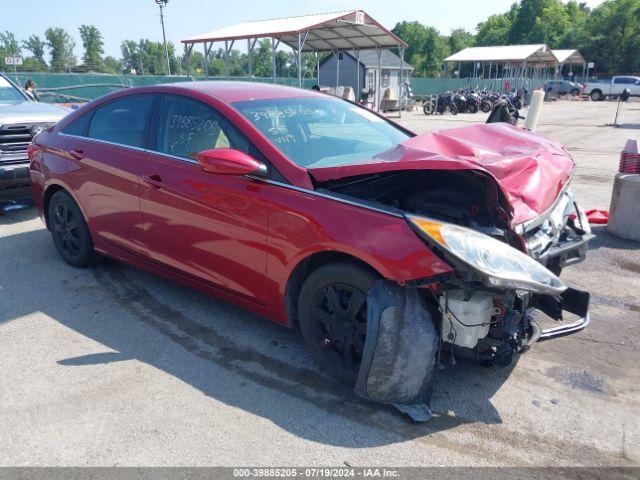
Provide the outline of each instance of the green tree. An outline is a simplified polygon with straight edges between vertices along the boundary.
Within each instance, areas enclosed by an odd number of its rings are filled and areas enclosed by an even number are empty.
[[[585,43],[578,48],[589,61],[595,62],[597,71],[610,74],[627,73],[640,73],[640,4],[640,0],[607,0],[591,11],[585,23]]]
[[[126,40],[121,43],[122,63],[122,69],[125,73],[129,73],[133,70],[139,75],[167,75],[166,60],[163,42],[155,42],[147,39],[143,39],[138,42],[131,40]],[[175,45],[171,42],[167,42],[167,48],[169,55],[171,72],[175,74],[180,74],[182,70],[180,63],[183,60],[175,57]],[[197,65],[202,70],[202,53],[198,52],[197,60],[193,60],[194,52],[192,52],[190,63],[194,68]]]
[[[516,9],[513,15],[511,28],[509,34],[509,43],[516,44],[525,44],[529,42],[530,33],[536,25],[536,19],[542,16],[543,10],[549,6],[553,2],[558,0],[521,0]]]
[[[426,26],[417,21],[405,22],[407,21],[396,24],[392,31],[395,34],[409,45],[405,52],[405,57],[414,68],[414,74],[417,76],[434,76],[439,74],[442,70],[443,60],[450,51],[448,37],[441,36],[438,30],[433,27]]]
[[[111,74],[121,73],[122,69],[122,61],[112,56],[106,56],[103,61],[103,69],[104,73],[113,73]]]
[[[429,34],[428,27],[417,21],[403,21],[396,24],[392,31],[397,36],[406,42],[408,46],[405,50],[405,58],[416,68],[418,67],[417,62],[418,61],[413,59],[416,54],[423,58],[424,56],[423,48]]]
[[[527,41],[533,43],[543,43],[548,45],[552,48],[558,48],[567,32],[570,26],[568,13],[564,5],[560,2],[554,0],[542,10],[541,14],[535,20],[533,27],[527,37]]]
[[[47,65],[42,62],[38,60],[33,56],[29,56],[23,60],[23,65],[21,66],[21,70],[27,72],[44,72],[48,71]]]
[[[467,31],[463,28],[457,28],[452,31],[448,38],[449,49],[451,53],[455,53],[464,49],[465,48],[473,46],[475,43],[475,38],[473,34]]]
[[[272,76],[273,68],[271,56],[271,39],[261,39],[254,49],[253,58],[253,72],[256,77],[268,77]]]
[[[4,60],[5,57],[14,56],[18,56],[22,53],[19,45],[13,33],[8,31],[0,32],[0,70],[9,70],[13,71],[13,67],[6,66]]]
[[[37,35],[30,35],[27,40],[23,40],[22,44],[24,48],[32,53],[32,57],[25,59],[24,71],[47,71],[47,65],[44,57],[45,53],[46,42]],[[29,65],[27,65],[27,61],[29,61]]]
[[[487,20],[478,24],[475,39],[476,45],[481,46],[507,45],[512,23],[511,17],[507,14],[491,15]]]
[[[131,73],[134,69],[139,74],[143,74],[142,66],[138,49],[138,43],[132,40],[126,40],[121,43],[122,64],[122,68],[125,73]]]
[[[103,72],[103,60],[104,48],[103,50],[104,43],[101,32],[93,25],[81,25],[79,31],[84,49],[83,60],[84,64],[91,70],[99,72]]]
[[[50,50],[51,60],[51,71],[58,72],[70,71],[71,67],[76,64],[76,59],[73,54],[73,50],[75,47],[75,43],[70,35],[63,28],[48,28],[45,33],[47,44]]]
[[[591,12],[585,3],[578,3],[574,0],[570,0],[566,5],[566,9],[568,17],[568,26],[560,43],[560,48],[576,48],[577,46],[586,44],[588,35],[585,29],[586,20]]]

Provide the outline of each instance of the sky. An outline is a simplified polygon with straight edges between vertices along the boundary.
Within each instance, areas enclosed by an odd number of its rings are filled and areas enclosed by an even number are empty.
[[[422,0],[317,0],[310,2],[303,0],[272,0],[262,1],[240,0],[223,1],[217,0],[169,0],[165,13],[167,40],[172,41],[178,46],[181,39],[246,21],[267,19],[355,9],[362,9],[389,29],[401,20],[416,20],[439,29],[445,35],[453,29],[461,26],[473,32],[478,23],[490,15],[507,11],[514,0],[449,0],[444,1]],[[158,5],[152,0],[33,0],[28,2],[15,0],[0,0],[0,31],[11,30],[19,41],[34,33],[44,38],[44,31],[50,27],[62,27],[72,35],[76,42],[76,55],[80,58],[82,54],[82,46],[77,29],[83,24],[93,24],[103,33],[105,54],[120,57],[120,43],[126,39],[139,40],[143,38],[158,41],[162,40]],[[592,7],[597,6],[603,0],[587,0],[587,4]]]

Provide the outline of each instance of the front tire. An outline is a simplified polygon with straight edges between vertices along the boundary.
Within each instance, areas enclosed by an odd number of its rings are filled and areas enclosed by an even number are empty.
[[[85,267],[91,264],[96,257],[90,233],[81,211],[71,196],[66,191],[58,191],[52,196],[48,209],[49,225],[54,244],[60,255],[65,262],[75,267]]]
[[[452,105],[449,106],[449,108],[451,115],[456,115],[458,114],[458,110],[457,106],[452,104]]]
[[[298,320],[303,337],[315,360],[329,374],[351,386],[355,385],[364,348],[367,314],[367,296],[377,277],[372,271],[358,265],[345,262],[336,262],[319,267],[308,276],[302,287],[298,301]]]

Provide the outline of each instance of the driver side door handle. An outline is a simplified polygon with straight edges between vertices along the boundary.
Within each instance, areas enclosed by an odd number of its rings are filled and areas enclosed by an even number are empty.
[[[144,175],[141,177],[142,181],[151,186],[157,189],[160,189],[165,188],[165,184],[160,175],[156,174],[152,174],[150,175]]]

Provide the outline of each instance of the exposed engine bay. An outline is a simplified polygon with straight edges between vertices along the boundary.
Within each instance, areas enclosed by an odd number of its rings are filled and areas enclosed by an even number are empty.
[[[386,172],[328,181],[321,184],[321,189],[407,214],[438,220],[470,229],[509,245],[538,262],[533,262],[553,276],[558,275],[563,267],[584,259],[590,232],[584,213],[574,202],[570,191],[566,187],[548,211],[529,222],[515,227],[511,225],[511,207],[493,178],[476,171],[448,171],[430,170]],[[464,261],[449,252],[427,235],[424,239],[433,251],[454,267],[456,275],[445,279],[426,279],[420,286],[432,307],[431,315],[439,331],[439,355],[447,362],[454,362],[455,357],[468,357],[486,365],[509,366],[515,354],[525,351],[534,343],[544,337],[544,332],[529,315],[531,308],[538,308],[555,320],[562,320],[562,309],[587,318],[588,294],[562,286],[554,291],[536,292],[524,286],[488,282]],[[578,328],[584,328],[584,321]]]

